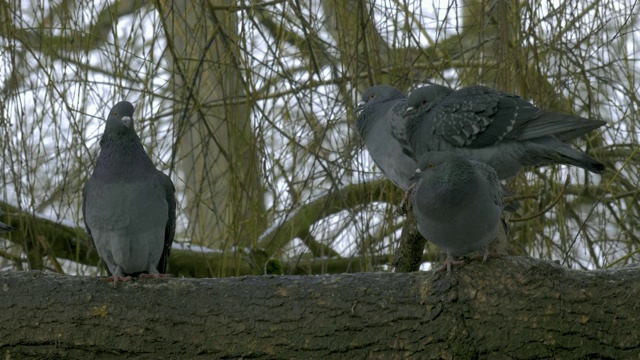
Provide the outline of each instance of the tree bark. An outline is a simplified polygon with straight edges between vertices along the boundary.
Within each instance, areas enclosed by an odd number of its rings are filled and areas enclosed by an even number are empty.
[[[253,135],[242,76],[241,51],[237,35],[238,19],[234,11],[214,11],[216,6],[231,5],[236,3],[228,0],[200,1],[176,1],[165,4],[156,0],[156,7],[161,14],[170,53],[167,59],[171,65],[176,98],[174,123],[179,153],[179,164],[183,174],[189,221],[188,234],[195,243],[218,248],[229,248],[233,246],[251,246],[265,226],[263,195],[257,146]],[[241,244],[231,243],[226,239],[243,239]]]
[[[138,280],[113,287],[94,278],[66,276],[39,272],[5,272],[0,274],[0,347],[6,358],[54,358],[77,359],[116,358],[156,359],[161,358],[250,358],[254,359],[299,358],[381,358],[460,359],[496,358],[538,359],[636,358],[640,352],[640,297],[640,272],[638,267],[589,272],[570,270],[552,262],[520,257],[506,257],[482,262],[473,261],[450,272],[364,273],[329,276],[275,276],[205,279]]]
[[[392,261],[392,265],[396,272],[409,272],[418,271],[422,263],[423,254],[427,240],[419,233],[415,216],[412,209],[406,213],[406,220],[403,227],[399,244]]]

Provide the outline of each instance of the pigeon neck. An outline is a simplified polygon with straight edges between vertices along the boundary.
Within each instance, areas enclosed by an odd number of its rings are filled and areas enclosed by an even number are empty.
[[[109,172],[121,172],[126,173],[136,169],[144,168],[146,166],[153,166],[136,133],[124,134],[104,134],[100,142],[101,150],[96,164],[96,168],[101,168],[109,170]]]
[[[384,100],[380,100],[365,107],[362,112],[358,117],[356,121],[356,127],[358,131],[363,138],[366,137],[369,132],[375,126],[377,122],[386,120],[385,114],[381,114],[381,110],[390,110],[397,102],[401,100],[402,94],[397,95]]]
[[[420,192],[426,198],[424,202],[420,202],[426,206],[421,210],[433,217],[444,216],[448,216],[449,212],[454,210],[473,200],[473,189],[477,189],[476,183],[478,182],[478,177],[473,175],[472,169],[460,169],[461,171],[448,171],[435,174],[421,184],[423,188]]]

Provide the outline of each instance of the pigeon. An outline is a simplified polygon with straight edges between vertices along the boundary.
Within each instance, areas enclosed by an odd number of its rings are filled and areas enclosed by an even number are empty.
[[[447,259],[443,268],[450,272],[454,257],[461,256],[473,251],[484,249],[484,260],[488,254],[488,246],[499,234],[503,204],[502,188],[495,170],[487,164],[466,159],[457,153],[433,151],[426,153],[421,157],[414,175],[415,185],[411,199],[419,231],[425,239],[433,243],[440,249],[447,253]]]
[[[363,103],[355,110],[359,113],[356,122],[356,129],[363,140],[371,157],[384,174],[397,186],[406,191],[410,185],[410,179],[417,167],[417,163],[403,149],[402,145],[392,137],[392,125],[397,131],[405,129],[403,114],[406,109],[407,97],[398,90],[388,85],[377,85],[366,90],[363,94]]]
[[[83,191],[83,212],[86,229],[93,240],[99,255],[106,265],[110,276],[106,281],[113,281],[114,285],[119,281],[130,281],[134,276],[149,277],[167,277],[166,273],[170,251],[175,232],[176,212],[175,188],[170,178],[156,168],[145,151],[133,125],[134,106],[126,100],[118,103],[110,110],[100,144],[101,149],[93,173],[85,185]]]
[[[577,166],[594,173],[604,173],[604,165],[587,155],[572,148],[564,142],[587,133],[607,123],[603,121],[587,119],[571,115],[543,111],[518,96],[505,94],[484,86],[472,86],[456,91],[441,85],[430,85],[414,90],[408,98],[407,109],[404,114],[406,129],[404,136],[396,134],[398,141],[410,145],[410,156],[417,160],[425,153],[431,151],[449,151],[458,153],[467,159],[486,163],[495,169],[500,179],[505,179],[515,176],[523,166],[531,165],[536,166],[557,163]]]
[[[9,232],[13,230],[13,227],[12,227],[5,223],[0,221],[0,233]],[[2,215],[2,211],[0,208],[0,215]]]

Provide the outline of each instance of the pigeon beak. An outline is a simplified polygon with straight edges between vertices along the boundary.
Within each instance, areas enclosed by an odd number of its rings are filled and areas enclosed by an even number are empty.
[[[362,103],[355,107],[355,108],[356,115],[360,115],[358,114],[364,109],[365,103]]]
[[[408,107],[405,111],[403,115],[404,116],[406,116],[412,114],[416,112],[416,108],[414,107]]]
[[[122,118],[122,121],[124,125],[131,129],[133,129],[133,119],[131,117],[127,116],[126,116]]]
[[[415,182],[415,180],[417,180],[421,173],[421,169],[419,168],[417,168],[413,174],[412,174],[410,178],[409,177],[410,182]]]

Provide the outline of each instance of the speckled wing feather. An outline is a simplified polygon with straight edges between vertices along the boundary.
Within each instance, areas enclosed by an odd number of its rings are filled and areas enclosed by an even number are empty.
[[[456,91],[441,85],[429,85],[414,90],[408,98],[408,108],[404,115],[406,123],[406,132],[414,158],[421,158],[424,153],[432,151],[453,151],[468,159],[489,164],[495,169],[502,180],[516,175],[523,165],[539,166],[556,163],[577,166],[595,173],[602,173],[605,168],[603,164],[563,142],[586,133],[604,124],[602,121],[584,119],[574,116],[543,112],[532,104],[516,95],[505,94],[483,86],[472,86]]]
[[[406,121],[403,115],[407,107],[407,102],[405,98],[404,101],[399,101],[390,111],[391,132],[391,136],[402,146],[402,150],[404,154],[415,160],[415,156],[412,151],[410,144],[406,126]]]
[[[453,93],[442,101],[433,111],[434,115],[435,132],[451,144],[457,147],[479,148],[493,145],[501,141],[513,127],[518,115],[519,107],[518,101],[512,97],[503,96],[499,93],[489,88],[482,86],[472,86]]]

